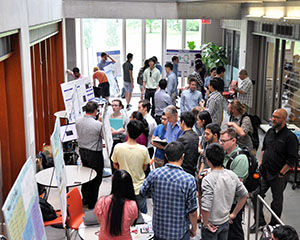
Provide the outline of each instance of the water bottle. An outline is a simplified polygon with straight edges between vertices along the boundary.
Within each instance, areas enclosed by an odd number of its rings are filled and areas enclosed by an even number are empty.
[[[79,174],[81,166],[82,166],[82,163],[80,158],[78,158],[76,163],[77,167],[77,174]]]

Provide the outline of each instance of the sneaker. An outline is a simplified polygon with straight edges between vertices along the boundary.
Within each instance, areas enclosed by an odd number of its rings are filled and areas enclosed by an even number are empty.
[[[256,223],[254,223],[250,228],[250,233],[255,233],[256,231]],[[259,222],[258,230],[262,230],[263,228],[266,224],[266,222],[261,222],[260,224]]]
[[[131,106],[129,105],[128,106],[127,104],[126,109],[128,112],[131,108]]]

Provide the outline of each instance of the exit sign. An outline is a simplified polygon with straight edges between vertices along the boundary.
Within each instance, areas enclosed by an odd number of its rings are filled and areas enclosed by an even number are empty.
[[[202,20],[202,24],[211,24],[211,20],[209,19],[202,19],[201,22]]]

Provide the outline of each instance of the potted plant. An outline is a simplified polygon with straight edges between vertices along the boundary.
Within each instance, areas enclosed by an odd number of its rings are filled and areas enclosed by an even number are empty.
[[[187,41],[188,47],[190,50],[194,50],[196,47],[195,42],[193,41]]]
[[[212,67],[224,66],[228,64],[228,61],[226,56],[225,49],[221,46],[219,46],[213,43],[214,42],[210,42],[200,46],[200,48],[202,55],[202,60],[205,65],[206,65],[208,72]]]

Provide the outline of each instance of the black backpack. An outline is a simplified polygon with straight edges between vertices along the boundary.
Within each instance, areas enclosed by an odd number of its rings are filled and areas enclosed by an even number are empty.
[[[239,126],[243,125],[242,124],[243,118],[247,116],[249,117],[252,125],[253,131],[252,133],[248,133],[251,139],[253,144],[253,148],[256,150],[258,149],[259,145],[259,137],[258,130],[261,123],[261,122],[260,118],[256,115],[250,115],[246,113],[247,114],[242,115],[240,122],[239,121]],[[230,117],[230,121],[232,121],[232,117]]]
[[[56,212],[51,204],[47,202],[48,201],[43,198],[39,198],[39,202],[42,214],[42,216],[44,221],[48,221],[53,220],[57,218],[57,216]]]
[[[241,154],[245,154],[248,160],[249,167],[247,179],[243,182],[245,186],[249,193],[252,192],[258,188],[259,186],[260,181],[259,180],[258,163],[256,157],[246,148],[248,147],[239,147],[242,149],[236,152],[232,155],[227,163],[226,168],[230,170],[230,166],[233,161],[237,156]]]

